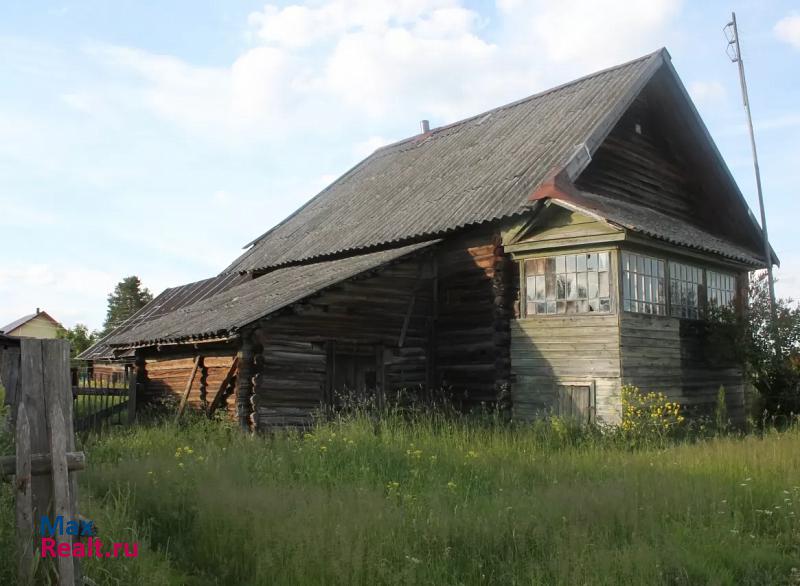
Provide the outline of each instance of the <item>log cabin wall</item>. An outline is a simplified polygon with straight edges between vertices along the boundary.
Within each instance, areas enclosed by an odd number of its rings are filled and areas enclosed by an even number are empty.
[[[689,415],[709,416],[713,414],[720,386],[725,386],[728,415],[733,422],[741,424],[744,420],[745,381],[742,367],[737,363],[728,338],[710,336],[705,322],[665,316],[655,316],[624,312],[620,322],[622,379],[624,384],[632,384],[644,391],[661,391],[671,400],[681,404]]]
[[[433,312],[432,262],[430,258],[421,257],[402,262],[356,280],[348,281],[295,305],[287,311],[262,322],[256,336],[262,348],[256,359],[258,373],[254,393],[254,420],[257,429],[263,430],[275,427],[308,425],[315,411],[331,400],[335,389],[333,363],[336,355],[375,356],[377,380],[387,394],[402,389],[412,391],[426,385],[428,373],[427,355]]]
[[[698,203],[703,200],[698,185],[692,185],[684,163],[676,158],[665,139],[654,114],[648,106],[646,96],[641,96],[631,106],[593,156],[592,161],[576,182],[578,188],[591,193],[598,193],[651,208],[690,223],[697,223]]]
[[[184,392],[189,378],[194,368],[194,358],[190,357],[180,358],[146,358],[145,365],[148,380],[145,393],[138,400],[143,402],[152,401],[162,401],[166,398],[179,402]],[[198,410],[202,409],[201,390],[204,384],[207,395],[207,401],[210,402],[228,373],[234,360],[233,356],[203,356],[202,367],[198,368],[193,380],[187,404],[188,409]],[[233,399],[228,399],[227,404],[223,403],[221,408],[227,411],[231,417],[235,419],[235,407]]]
[[[441,245],[437,255],[437,313],[435,335],[436,386],[443,385],[452,391],[456,399],[463,401],[466,408],[495,403],[500,389],[510,381],[509,322],[511,317],[514,291],[511,286],[514,278],[510,256],[505,254],[496,229],[478,229],[453,238]]]

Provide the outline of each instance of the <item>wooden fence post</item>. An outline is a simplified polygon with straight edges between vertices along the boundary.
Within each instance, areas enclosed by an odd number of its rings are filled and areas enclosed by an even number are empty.
[[[18,583],[26,585],[32,583],[34,566],[33,561],[33,538],[34,526],[32,502],[32,481],[31,458],[30,425],[24,403],[20,403],[16,421],[16,439],[15,493],[17,534],[18,544]]]

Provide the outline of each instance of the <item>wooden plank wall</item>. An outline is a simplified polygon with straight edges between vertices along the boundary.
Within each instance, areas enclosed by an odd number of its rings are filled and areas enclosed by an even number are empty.
[[[146,360],[146,370],[148,378],[145,395],[136,399],[144,402],[162,399],[166,396],[173,398],[177,402],[181,398],[194,365],[194,358],[150,358]],[[234,358],[230,356],[207,356],[202,360],[206,370],[207,400],[210,402],[229,370]],[[187,408],[198,411],[201,407],[200,396],[201,373],[199,369],[192,384],[188,398]],[[235,408],[233,400],[229,398],[227,407],[224,403],[222,408],[227,409],[230,415],[235,418]]]
[[[641,314],[623,313],[620,321],[622,378],[624,383],[636,385],[644,391],[659,391],[685,406],[688,412],[703,415],[713,414],[720,385],[726,388],[728,414],[733,421],[739,423],[744,420],[744,377],[741,367],[737,365],[730,349],[719,347],[723,342],[719,340],[710,343],[701,322],[663,316],[650,316]]]
[[[691,185],[685,164],[675,158],[645,100],[640,97],[623,116],[616,126],[596,152],[591,163],[578,179],[577,186],[586,191],[604,194],[612,197],[646,206],[692,223],[698,223],[696,200],[700,197],[698,185]],[[636,130],[637,123],[642,131],[640,135]]]
[[[467,407],[494,402],[497,398],[498,386],[508,382],[510,378],[508,323],[511,317],[512,305],[510,284],[514,277],[497,235],[493,232],[483,230],[456,237],[441,245],[437,256],[438,278],[438,316],[436,322],[436,358],[437,372],[436,383],[451,388],[457,398],[463,398]]]
[[[575,384],[583,381],[595,383],[597,420],[609,423],[618,422],[620,415],[620,361],[618,316],[614,314],[529,317],[511,321],[511,354],[513,378],[512,397],[515,418],[530,419],[555,409],[557,403],[556,388],[558,384]]]
[[[399,389],[413,390],[426,384],[427,372],[426,356],[433,308],[431,261],[421,257],[396,264],[374,274],[339,285],[292,307],[290,311],[263,321],[257,335],[263,349],[257,358],[260,375],[256,380],[254,404],[256,428],[263,429],[278,426],[297,426],[309,423],[313,412],[321,406],[329,392],[336,390],[327,388],[327,344],[333,340],[339,352],[375,351],[381,345],[384,349],[384,369],[387,392]],[[403,335],[407,313],[409,318]]]

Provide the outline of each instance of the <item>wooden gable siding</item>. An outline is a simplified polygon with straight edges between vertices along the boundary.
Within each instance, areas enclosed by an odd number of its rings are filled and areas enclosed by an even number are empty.
[[[661,391],[672,401],[676,401],[685,407],[690,415],[712,415],[720,386],[724,386],[726,391],[726,401],[729,417],[736,422],[744,421],[744,376],[741,365],[737,364],[731,348],[722,347],[726,341],[718,339],[710,340],[703,322],[664,316],[654,316],[623,312],[620,323],[621,359],[621,374],[623,383],[635,385],[644,391]]]
[[[376,274],[340,285],[294,306],[291,310],[263,321],[257,335],[260,348],[257,357],[257,375],[254,388],[254,418],[257,428],[264,429],[279,426],[297,426],[309,424],[313,413],[331,399],[331,394],[337,391],[330,380],[332,352],[375,352],[376,364],[382,361],[382,378],[385,393],[403,389],[412,391],[427,384],[428,374],[427,356],[433,303],[430,261],[420,258],[399,263]]]
[[[564,246],[574,246],[586,241],[610,239],[618,235],[622,234],[622,230],[611,226],[604,222],[579,212],[569,210],[557,205],[552,205],[542,211],[536,220],[536,224],[532,226],[511,243],[509,249],[540,249]]]
[[[512,315],[513,268],[509,256],[504,253],[497,230],[482,229],[467,233],[443,244],[437,255],[437,283],[438,297],[436,322],[436,359],[437,384],[450,389],[456,398],[464,401],[466,408],[497,401],[499,389],[510,381],[509,333],[509,321]]]
[[[644,96],[636,100],[595,153],[592,161],[575,184],[582,190],[612,197],[646,206],[690,223],[698,223],[698,203],[703,199],[699,187],[693,184],[686,164],[676,158],[663,136],[662,124],[651,111]],[[637,124],[641,130],[641,135],[637,131]]]

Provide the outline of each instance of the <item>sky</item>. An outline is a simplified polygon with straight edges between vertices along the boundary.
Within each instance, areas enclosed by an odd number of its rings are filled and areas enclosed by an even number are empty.
[[[753,169],[736,68],[726,55],[722,29],[736,10],[755,123],[771,240],[781,260],[778,295],[800,297],[800,234],[795,193],[800,165],[800,6],[796,2],[746,1],[726,3],[712,1],[524,0],[331,0],[278,4],[248,1],[92,0],[51,2],[35,0],[0,5],[0,326],[41,307],[69,328],[79,322],[98,329],[104,320],[107,295],[121,278],[135,273],[152,292],[218,274],[248,244],[379,146],[416,134],[422,118],[437,127],[666,46],[678,71],[756,216],[758,212]]]

